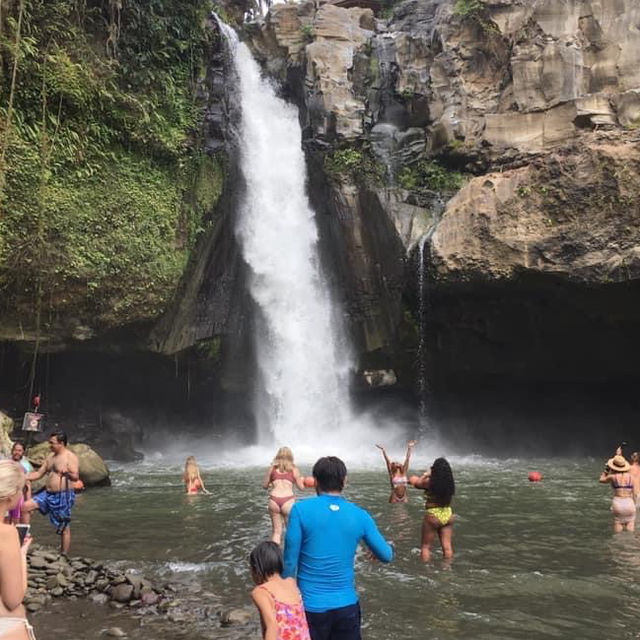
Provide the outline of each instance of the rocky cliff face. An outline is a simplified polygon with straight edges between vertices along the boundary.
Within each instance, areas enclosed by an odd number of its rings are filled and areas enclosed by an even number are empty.
[[[342,273],[343,293],[364,352],[383,352],[398,365],[403,297],[417,312],[415,260],[405,258],[427,231],[427,316],[424,320],[432,383],[446,386],[487,374],[535,379],[599,379],[607,375],[632,375],[634,369],[624,355],[640,345],[632,328],[640,317],[630,294],[638,288],[640,260],[638,126],[640,122],[640,30],[640,6],[631,0],[427,0],[397,3],[385,21],[367,9],[308,3],[273,6],[260,31],[250,34],[256,53],[300,102],[312,170],[327,177],[322,198],[329,218],[341,221],[340,238],[332,237],[333,255],[348,255],[333,266]],[[595,339],[604,343],[600,350],[588,349]],[[315,189],[323,180],[311,178]]]
[[[432,391],[455,391],[482,386],[577,381],[589,383],[635,379],[638,373],[628,354],[639,352],[640,188],[640,7],[635,0],[403,0],[383,17],[364,7],[346,8],[323,1],[275,4],[264,18],[243,26],[245,40],[288,97],[298,105],[309,169],[310,197],[318,214],[323,260],[350,321],[362,368],[396,369],[401,386],[415,385],[417,344],[421,337]],[[136,344],[165,355],[197,351],[224,373],[216,382],[229,391],[245,388],[248,380],[250,307],[245,294],[243,267],[233,235],[233,215],[242,186],[228,137],[236,108],[228,91],[234,85],[218,52],[212,59],[202,93],[208,104],[203,143],[209,156],[222,151],[227,160],[222,187],[172,303],[164,306],[164,316],[138,334]],[[228,0],[228,16],[256,10],[247,3]],[[189,399],[192,387],[188,364],[180,380]],[[170,389],[172,368],[164,361],[162,388]],[[422,289],[418,286],[419,256],[424,256]],[[158,363],[150,359],[143,371],[151,371]]]

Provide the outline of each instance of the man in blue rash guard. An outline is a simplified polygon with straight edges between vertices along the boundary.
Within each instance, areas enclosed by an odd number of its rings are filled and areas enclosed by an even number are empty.
[[[344,487],[347,471],[343,462],[338,457],[322,457],[315,463],[312,473],[316,481],[317,497],[297,502],[291,510],[285,541],[283,577],[296,577],[302,596],[312,640],[361,640],[360,628],[361,616],[358,596],[355,589],[354,559],[358,544],[363,540],[379,560],[390,563],[394,551],[382,536],[371,516],[363,509],[340,496]]]

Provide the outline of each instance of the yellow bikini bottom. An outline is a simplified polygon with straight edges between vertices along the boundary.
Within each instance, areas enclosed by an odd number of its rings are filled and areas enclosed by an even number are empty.
[[[439,521],[442,526],[446,525],[451,519],[453,515],[452,507],[448,506],[446,507],[429,507],[425,510],[427,514],[435,517]]]

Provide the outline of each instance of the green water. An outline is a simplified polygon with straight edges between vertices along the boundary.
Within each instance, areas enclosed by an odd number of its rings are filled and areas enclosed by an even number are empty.
[[[422,512],[421,492],[413,491],[409,505],[388,505],[388,485],[384,471],[352,471],[345,496],[370,510],[384,535],[396,544],[397,558],[389,565],[369,561],[363,551],[357,557],[356,575],[364,616],[363,637],[369,640],[406,639],[512,639],[638,637],[637,613],[640,609],[640,545],[637,535],[611,533],[610,490],[596,483],[601,464],[592,460],[526,460],[462,462],[452,462],[458,489],[455,501],[454,559],[451,565],[444,563],[437,545],[434,561],[425,566],[420,562],[418,545]],[[251,586],[246,557],[254,544],[270,534],[265,492],[259,487],[263,469],[205,471],[204,480],[214,495],[193,497],[183,496],[179,469],[159,471],[116,470],[113,488],[91,491],[79,496],[74,512],[72,554],[122,561],[122,566],[138,569],[156,579],[181,584],[179,595],[201,608],[213,592],[228,607],[248,607]],[[65,632],[67,639],[98,637],[101,629],[127,619],[105,607],[91,607],[90,623],[77,624],[78,615],[64,615],[80,605],[60,602],[32,618],[42,638]],[[256,624],[248,631],[220,631],[215,624],[201,621],[181,630],[192,638],[259,637]],[[135,634],[138,639],[178,637],[171,625],[156,621],[146,632],[143,626]],[[40,542],[57,542],[45,518],[35,516],[34,533]],[[527,470],[538,469],[545,475],[542,484],[528,483]]]

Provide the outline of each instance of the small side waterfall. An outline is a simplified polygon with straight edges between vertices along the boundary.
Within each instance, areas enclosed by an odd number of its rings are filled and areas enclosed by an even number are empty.
[[[306,192],[306,166],[301,144],[301,132],[296,109],[277,97],[273,87],[264,79],[248,48],[238,41],[235,32],[221,24],[230,44],[240,87],[241,115],[240,138],[241,166],[246,182],[246,196],[240,210],[237,231],[244,258],[250,269],[250,292],[258,310],[255,336],[259,382],[255,400],[259,445],[285,444],[299,449],[316,450],[318,445],[328,446],[334,441],[338,450],[344,451],[350,439],[360,437],[351,412],[348,388],[351,363],[338,316],[333,308],[329,291],[321,270],[317,248],[318,232]]]
[[[427,354],[427,318],[429,302],[426,275],[425,247],[432,238],[444,209],[444,201],[439,194],[431,207],[432,219],[430,227],[420,238],[417,244],[418,276],[418,317],[419,340],[417,358],[420,422],[420,432],[422,436],[433,436],[428,425],[428,411],[427,400],[429,392],[429,382],[426,368]]]
[[[419,320],[418,324],[419,332],[418,359],[418,373],[420,408],[420,430],[424,431],[426,424],[427,410],[426,401],[428,389],[428,384],[426,370],[426,309],[425,272],[424,249],[425,244],[431,236],[429,232],[420,238],[417,249],[418,259],[418,306]]]

